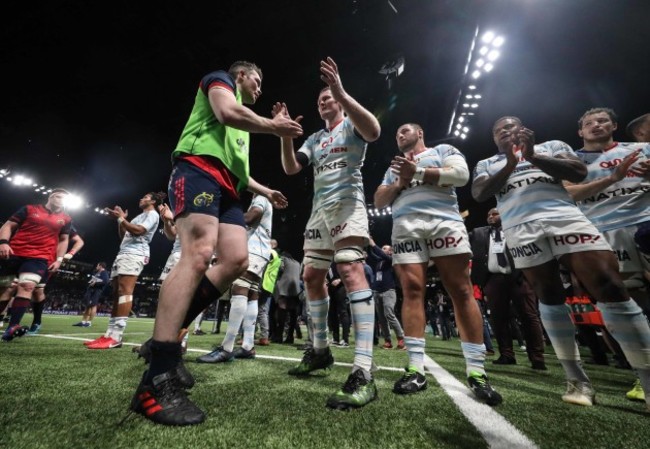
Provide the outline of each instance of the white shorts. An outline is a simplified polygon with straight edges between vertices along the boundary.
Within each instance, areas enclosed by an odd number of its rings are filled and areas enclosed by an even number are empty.
[[[366,208],[364,203],[354,200],[342,200],[313,210],[310,218],[307,224],[304,236],[304,250],[334,250],[336,242],[348,237],[362,237],[367,241],[369,236],[368,229],[369,228]]]
[[[504,230],[505,238],[514,261],[515,267],[519,269],[538,266],[563,255],[588,251],[613,251],[603,236],[587,218],[583,218],[569,219],[554,218],[533,221],[521,224]]]
[[[461,254],[472,254],[467,231],[463,222],[436,218],[428,214],[411,214],[394,219],[392,231],[393,265],[429,262],[431,258]]]
[[[263,277],[264,271],[268,262],[268,260],[256,254],[249,253],[249,265],[247,271],[252,273],[256,275],[261,279]]]
[[[145,256],[130,254],[118,254],[112,266],[111,273],[111,280],[119,275],[139,276],[145,266],[149,261],[149,257]]]
[[[172,269],[178,262],[180,259],[181,251],[174,251],[169,255],[165,265],[158,279],[161,281],[164,281]]]
[[[619,264],[619,271],[622,273],[640,273],[650,269],[650,256],[643,254],[638,248],[634,240],[634,236],[638,228],[638,224],[626,227],[602,232],[606,240],[611,246],[617,257]]]

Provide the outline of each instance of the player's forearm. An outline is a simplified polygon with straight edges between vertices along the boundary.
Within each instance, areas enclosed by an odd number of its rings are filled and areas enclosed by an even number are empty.
[[[292,138],[283,137],[281,140],[281,160],[283,168],[286,174],[291,175],[298,173],[302,170],[302,166],[297,160],[295,154],[293,142]]]
[[[375,116],[362,106],[352,97],[346,94],[343,99],[340,100],[343,109],[350,119],[356,129],[366,142],[374,142],[380,137],[381,128],[379,123]]]
[[[177,233],[175,225],[173,221],[169,219],[165,219],[163,223],[163,232],[166,238],[171,241],[175,240]]]
[[[11,224],[14,222],[8,221],[0,228],[0,240],[5,240],[9,241],[10,240],[13,233],[13,228]]]
[[[376,208],[381,209],[390,205],[391,205],[403,189],[398,182],[393,183],[393,184],[385,186],[379,186],[375,193],[374,198],[374,204]]]
[[[575,201],[581,201],[599,193],[616,182],[609,175],[584,184],[576,184],[565,181],[564,186],[574,200]]]
[[[268,198],[268,197],[272,192],[272,190],[265,186],[257,182],[256,180],[249,176],[249,180],[247,188],[248,191],[255,194],[261,195]]]
[[[498,193],[504,185],[515,167],[507,165],[497,173],[495,175],[482,177],[474,180],[471,187],[472,197],[479,202],[483,202],[487,200]]]
[[[56,253],[57,259],[62,259],[63,257],[66,253],[68,248],[69,240],[68,236],[66,234],[65,237],[61,238],[60,239],[57,245]]]
[[[143,235],[148,231],[144,227],[140,225],[136,225],[131,223],[125,219],[118,219],[119,227],[126,232],[128,232],[135,236],[139,236]]]
[[[74,254],[73,255],[77,253],[82,249],[85,244],[85,242],[80,238],[76,238],[72,240],[74,241],[72,248],[67,252],[72,254]]]
[[[587,175],[587,168],[585,164],[578,159],[568,158],[550,157],[536,154],[534,157],[528,159],[529,162],[549,175],[556,179],[565,180],[575,183],[581,182]]]
[[[259,116],[247,107],[236,104],[220,112],[217,116],[218,120],[225,125],[234,128],[253,133],[275,134],[275,123],[270,119]]]

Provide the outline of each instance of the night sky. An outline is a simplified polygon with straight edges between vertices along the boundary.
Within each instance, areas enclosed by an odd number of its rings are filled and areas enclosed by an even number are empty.
[[[560,139],[579,149],[576,121],[587,108],[610,106],[619,114],[618,140],[629,140],[622,131],[629,120],[650,111],[650,26],[650,1],[527,0],[491,1],[390,0],[280,1],[145,2],[120,0],[108,2],[69,1],[5,2],[1,31],[2,103],[0,110],[0,167],[32,177],[39,184],[64,187],[82,195],[93,206],[122,205],[135,217],[138,199],[146,192],[165,190],[171,166],[170,155],[187,120],[200,79],[211,70],[226,69],[235,59],[255,61],[264,71],[263,94],[252,110],[268,117],[274,101],[285,101],[293,115],[304,115],[303,126],[307,136],[322,126],[315,104],[321,85],[318,62],[329,55],[338,63],[346,90],[381,119],[382,135],[378,142],[369,145],[363,173],[368,203],[396,151],[394,136],[399,124],[416,121],[424,127],[427,143],[445,139],[458,92],[464,81],[462,75],[475,29],[492,29],[507,38],[494,70],[477,83],[483,98],[467,139],[450,141],[466,155],[470,168],[496,151],[489,132],[493,121],[503,115],[518,115],[540,140]],[[301,258],[302,234],[311,207],[311,173],[288,177],[282,172],[278,137],[251,135],[251,174],[259,181],[283,191],[291,202],[287,210],[275,214],[274,233],[281,246]],[[70,212],[87,244],[78,258],[87,262],[112,261],[120,245],[114,221],[87,209]],[[0,222],[25,203],[43,202],[46,197],[0,179]],[[486,211],[494,203],[476,204],[465,187],[458,189],[460,209],[469,209],[468,228],[485,224]],[[172,246],[159,234],[152,245],[152,262],[145,271],[158,274]],[[401,56],[405,58],[405,71],[390,87],[379,71],[383,63]],[[371,231],[380,245],[389,239],[389,217],[374,220]]]

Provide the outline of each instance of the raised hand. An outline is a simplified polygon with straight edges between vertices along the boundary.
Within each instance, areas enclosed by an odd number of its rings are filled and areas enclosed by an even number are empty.
[[[414,161],[402,156],[396,156],[391,162],[391,171],[409,183],[412,179],[417,167]]]
[[[535,140],[533,131],[528,129],[524,127],[521,127],[517,134],[519,142],[518,148],[521,152],[523,157],[527,160],[533,159],[535,155],[534,146]]]
[[[275,128],[274,134],[279,137],[288,137],[293,138],[301,136],[303,133],[302,127],[299,122],[303,118],[300,116],[293,120],[288,116],[288,110],[285,115],[286,108],[286,104],[277,114],[273,116],[274,130]]]
[[[320,78],[328,85],[331,90],[333,98],[337,101],[341,100],[345,94],[342,84],[337,65],[331,57],[327,57],[326,60],[321,61],[320,66],[321,75]]]
[[[612,174],[611,173],[611,178],[616,182],[620,181],[626,177],[629,170],[636,175],[642,177],[647,177],[648,173],[648,170],[643,168],[643,163],[647,164],[649,161],[644,161],[640,163],[638,167],[632,168],[632,165],[639,160],[639,155],[642,149],[638,149],[625,157],[624,157],[620,164],[616,166]]]

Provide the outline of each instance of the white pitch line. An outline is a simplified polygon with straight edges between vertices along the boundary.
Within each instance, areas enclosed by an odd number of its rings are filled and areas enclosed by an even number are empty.
[[[74,337],[74,336],[62,334],[38,334],[35,336],[56,339],[61,339],[81,341],[92,341],[92,339]],[[256,358],[270,360],[288,361],[295,362],[300,362],[302,358],[296,358],[277,356],[256,354]],[[377,366],[378,369],[386,371],[402,372],[403,368]],[[187,352],[191,352],[205,354],[211,352],[210,350],[191,348],[187,348]],[[335,362],[334,365],[345,367],[352,367],[352,363]],[[132,343],[124,342],[122,346],[131,346],[133,347],[140,346],[140,343]],[[129,333],[129,335],[144,334],[146,333]],[[98,335],[96,334],[73,334],[76,335]]]
[[[498,449],[537,449],[536,444],[523,434],[502,416],[489,406],[477,401],[469,389],[427,355],[425,355],[425,367],[434,377],[443,389],[469,421],[479,432],[491,448]]]
[[[425,355],[425,367],[433,376],[445,392],[452,400],[468,420],[479,432],[491,448],[498,449],[538,449],[537,445],[523,434],[502,416],[489,406],[475,400],[470,390],[427,355]],[[259,354],[255,358],[270,360],[300,362],[300,358],[285,357]],[[88,339],[64,335],[39,334],[40,337],[81,341],[91,341]],[[208,353],[212,351],[188,347],[187,352],[200,353]],[[399,372],[404,370],[400,368],[377,366],[381,370]],[[351,367],[350,363],[335,362],[336,366]],[[123,343],[124,346],[139,346],[139,343]]]

